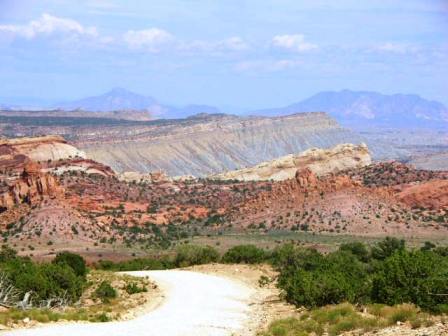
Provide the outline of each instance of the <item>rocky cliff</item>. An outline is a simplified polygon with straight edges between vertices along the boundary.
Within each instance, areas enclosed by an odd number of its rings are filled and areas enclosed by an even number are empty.
[[[331,173],[336,173],[343,170],[363,167],[371,164],[371,158],[367,147],[364,143],[360,145],[342,144],[329,149],[322,149],[312,148],[298,154],[292,154],[278,158],[274,160],[262,163],[253,167],[229,172],[212,176],[212,178],[222,180],[256,181],[269,180],[279,181],[293,178],[297,170],[307,168],[314,173],[319,176],[325,175]]]
[[[282,117],[241,117],[225,115],[211,115],[172,121],[163,121],[139,125],[104,128],[94,136],[78,134],[74,142],[77,146],[85,151],[90,158],[108,165],[118,172],[129,171],[147,172],[161,170],[171,176],[184,175],[204,176],[247,167],[293,153],[297,153],[313,147],[327,148],[343,143],[361,144],[362,138],[349,130],[341,128],[334,120],[324,113],[300,113]]]
[[[55,197],[63,195],[63,188],[60,186],[55,177],[49,174],[41,172],[41,168],[38,164],[32,163],[27,163],[19,176],[15,178],[9,178],[7,182],[2,183],[0,190],[0,209],[6,210],[23,203],[30,205],[35,205],[41,201],[46,197]]]
[[[85,159],[85,154],[73,146],[68,144],[61,136],[44,136],[43,137],[4,139],[0,140],[0,212],[21,204],[35,205],[47,197],[52,198],[64,195],[64,190],[60,185],[56,176],[67,171],[81,171],[87,174],[97,174],[105,176],[115,176],[114,172],[110,168],[91,160]]]
[[[62,137],[53,135],[53,136],[26,137],[10,139],[0,139],[0,171],[12,174],[20,174],[29,162],[39,163],[40,171],[58,174],[61,174],[67,171],[82,171],[88,174],[98,174],[108,176],[114,175],[114,172],[108,167],[100,163],[87,159],[85,153],[72,145],[68,144],[66,140]]]
[[[78,157],[85,158],[85,153],[71,145],[68,144],[61,136],[47,136],[23,138],[9,139],[0,140],[0,155],[9,153],[10,154],[20,154],[28,157],[34,161],[53,161]]]

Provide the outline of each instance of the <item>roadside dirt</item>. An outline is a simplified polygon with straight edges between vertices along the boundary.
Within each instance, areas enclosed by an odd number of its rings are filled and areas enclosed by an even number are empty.
[[[216,264],[209,264],[207,265],[199,265],[186,268],[189,270],[202,273],[216,275],[241,282],[254,289],[254,293],[250,299],[251,312],[244,330],[240,333],[235,334],[235,336],[240,336],[255,335],[266,328],[272,321],[293,316],[300,312],[296,307],[285,302],[281,296],[281,292],[275,285],[277,274],[270,265]],[[264,280],[260,284],[260,279]]]

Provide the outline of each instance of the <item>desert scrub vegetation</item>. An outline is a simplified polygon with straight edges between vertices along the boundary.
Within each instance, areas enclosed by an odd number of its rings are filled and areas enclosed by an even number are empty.
[[[104,303],[109,303],[111,299],[113,299],[117,297],[117,293],[116,289],[112,286],[110,282],[104,279],[96,289],[94,292],[94,296],[99,299]]]
[[[405,303],[412,303],[427,311],[438,313],[446,313],[448,305],[448,257],[439,251],[443,251],[427,244],[421,250],[407,250],[404,242],[393,238],[387,238],[369,249],[360,243],[341,245],[338,251],[324,255],[314,250],[299,248],[292,245],[284,245],[273,251],[271,259],[274,266],[279,271],[278,285],[284,292],[286,300],[294,305],[312,308],[345,302],[356,304],[370,304],[375,303],[393,305]]]
[[[137,258],[119,262],[114,262],[107,260],[101,260],[94,266],[96,269],[112,271],[129,271],[152,270],[164,270],[179,267],[185,267],[216,262],[231,263],[239,263],[254,264],[270,261],[270,253],[253,245],[238,245],[230,248],[222,257],[216,249],[210,246],[205,246],[186,244],[177,246],[174,254],[154,257],[141,258]]]
[[[178,267],[185,267],[221,261],[221,256],[217,250],[210,246],[203,246],[186,244],[184,245],[179,245],[173,255],[167,255],[155,257],[137,258],[119,262],[114,262],[106,260],[100,260],[94,267],[97,269],[111,271],[130,271],[153,270],[163,270],[172,269]]]
[[[4,245],[0,251],[0,272],[2,281],[0,285],[0,304],[5,307],[26,309],[35,308],[42,308],[63,307],[74,303],[79,300],[86,285],[86,270],[84,260],[80,257],[67,252],[57,255],[52,263],[35,263],[30,258],[24,257],[18,257],[16,251]]]
[[[174,258],[174,262],[177,267],[185,267],[195,265],[205,264],[209,263],[216,262],[221,258],[217,250],[212,247],[208,246],[186,245],[182,245],[177,248],[175,259]]]
[[[127,271],[155,270],[160,270],[171,269],[175,267],[173,260],[167,256],[162,257],[144,258],[137,258],[129,260],[118,262],[114,262],[107,260],[100,260],[95,266],[96,269],[108,271],[118,271],[122,272]]]
[[[145,278],[138,278],[126,275],[122,275],[110,272],[91,270],[87,276],[87,283],[86,288],[79,300],[76,304],[62,308],[35,308],[29,309],[11,308],[5,311],[0,312],[0,323],[7,326],[22,325],[24,319],[29,318],[31,322],[36,321],[41,323],[63,321],[76,321],[105,322],[113,320],[118,320],[127,319],[130,309],[149,303],[151,299],[155,298],[158,294],[158,287]]]
[[[231,248],[223,255],[222,260],[225,263],[238,263],[255,264],[260,263],[266,261],[268,256],[267,252],[253,245],[239,245]]]
[[[326,306],[305,311],[298,316],[285,319],[277,320],[270,324],[266,331],[259,333],[259,336],[288,336],[325,335],[335,336],[346,332],[355,331],[357,335],[361,335],[366,332],[380,329],[389,326],[394,325],[398,322],[410,324],[412,328],[417,328],[423,326],[429,326],[433,324],[433,320],[429,314],[422,312],[415,305],[409,304],[405,304],[393,306],[377,305],[368,305],[364,311],[360,311],[356,306],[348,303],[342,303],[342,304]]]
[[[102,322],[125,317],[129,309],[146,303],[157,291],[157,287],[147,279],[128,276],[104,271],[88,270],[84,260],[81,256],[67,252],[62,252],[55,257],[52,262],[37,263],[28,258],[17,256],[16,251],[4,245],[0,251],[0,305],[4,308],[0,313],[0,324],[11,326],[24,323],[24,318],[42,323],[63,320],[70,321],[81,320],[95,322]]]

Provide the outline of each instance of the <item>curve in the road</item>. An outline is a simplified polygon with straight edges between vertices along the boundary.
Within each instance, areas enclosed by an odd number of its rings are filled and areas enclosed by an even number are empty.
[[[128,335],[133,336],[213,336],[230,335],[242,329],[249,313],[249,299],[252,293],[252,289],[234,281],[226,278],[194,272],[173,270],[171,271],[151,271],[131,272],[127,274],[138,276],[148,276],[166,290],[166,298],[160,307],[133,320],[116,322],[100,323],[71,323],[46,325],[38,328],[17,330],[4,333],[2,335],[21,336],[120,336]]]

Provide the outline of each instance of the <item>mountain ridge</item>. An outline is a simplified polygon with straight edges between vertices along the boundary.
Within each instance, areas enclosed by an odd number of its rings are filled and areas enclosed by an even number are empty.
[[[116,87],[104,93],[99,95],[87,97],[72,101],[56,104],[56,108],[67,111],[78,110],[96,112],[131,111],[143,111],[150,112],[153,118],[173,118],[186,117],[200,113],[218,113],[221,111],[216,107],[203,104],[190,104],[179,107],[161,103],[156,99],[150,96],[139,94],[120,87]]]
[[[372,125],[393,127],[402,126],[429,126],[438,127],[440,123],[448,125],[448,108],[441,103],[433,100],[427,100],[415,94],[399,94],[387,95],[371,91],[359,91],[344,90],[340,91],[326,91],[320,92],[304,100],[284,107],[256,110],[249,113],[253,115],[273,116],[278,115],[285,115],[296,112],[308,112],[325,111],[342,123],[348,125]]]

